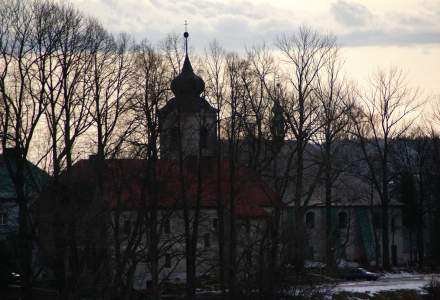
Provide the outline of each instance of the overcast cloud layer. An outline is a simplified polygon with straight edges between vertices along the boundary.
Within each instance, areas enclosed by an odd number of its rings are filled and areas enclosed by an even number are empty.
[[[293,32],[302,24],[307,24],[319,30],[327,31],[337,35],[343,46],[406,45],[432,43],[440,43],[440,0],[370,0],[366,1],[354,0],[282,0],[274,1],[252,0],[232,0],[228,1],[212,0],[187,0],[183,1],[169,0],[72,0],[74,6],[99,19],[112,33],[129,32],[139,39],[147,39],[154,41],[162,39],[170,32],[183,32],[183,21],[188,19],[193,45],[199,49],[215,38],[230,50],[242,49],[246,45],[251,45],[263,40],[270,44],[278,34]]]
[[[407,72],[410,85],[419,86],[430,95],[440,95],[439,79],[440,75],[440,0],[182,0],[57,0],[71,2],[74,6],[87,14],[96,17],[112,33],[128,32],[138,40],[147,39],[154,43],[164,39],[170,33],[181,34],[184,30],[183,22],[187,19],[189,23],[190,47],[200,53],[215,39],[227,50],[243,51],[245,47],[263,43],[272,45],[278,35],[291,33],[297,30],[299,25],[307,25],[322,32],[335,34],[344,49],[345,68],[350,73],[350,77],[360,82],[367,82],[369,76],[379,68],[395,65]]]

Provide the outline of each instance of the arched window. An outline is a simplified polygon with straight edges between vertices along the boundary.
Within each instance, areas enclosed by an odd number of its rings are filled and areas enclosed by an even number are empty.
[[[200,145],[201,149],[207,148],[208,144],[208,129],[206,127],[202,127],[200,130]]]
[[[315,216],[314,212],[307,212],[305,219],[306,227],[310,229],[313,229],[315,226]]]
[[[123,226],[123,230],[124,234],[129,235],[131,231],[131,224],[130,220],[125,220]]]
[[[339,228],[342,229],[347,228],[348,223],[348,219],[347,214],[346,212],[341,212],[338,214],[338,218]]]
[[[5,213],[0,213],[0,225],[4,226],[8,225],[8,215]]]
[[[178,144],[179,146],[181,134],[178,127],[177,126],[172,128],[169,136],[168,145],[169,149],[174,151],[178,149]]]

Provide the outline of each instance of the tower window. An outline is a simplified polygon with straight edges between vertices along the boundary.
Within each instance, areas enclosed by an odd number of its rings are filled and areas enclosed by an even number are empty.
[[[200,130],[200,147],[203,149],[207,148],[208,144],[208,129],[206,127],[202,127]]]
[[[215,231],[217,231],[218,227],[218,219],[216,218],[215,217],[212,221],[212,229]]]
[[[308,212],[306,215],[306,221],[305,219],[306,227],[310,229],[316,228],[315,227],[315,216],[314,212]]]
[[[339,228],[342,229],[347,228],[348,224],[348,220],[347,213],[345,212],[340,212],[338,216],[338,218]]]
[[[177,149],[177,146],[179,142],[179,128],[177,127],[172,127],[171,130],[169,140],[169,147],[172,149]]]
[[[178,127],[173,127],[171,130],[171,139],[174,141],[178,139],[179,137],[179,131]]]

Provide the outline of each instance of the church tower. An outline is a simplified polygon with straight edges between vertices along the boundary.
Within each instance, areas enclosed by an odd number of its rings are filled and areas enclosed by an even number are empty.
[[[171,81],[171,89],[175,97],[169,100],[165,106],[161,108],[159,112],[160,132],[160,153],[161,159],[178,159],[181,150],[184,158],[201,158],[214,156],[217,137],[216,136],[216,109],[210,105],[202,94],[205,88],[205,84],[203,80],[194,73],[188,54],[188,32],[184,33],[186,51],[184,63],[180,74]]]

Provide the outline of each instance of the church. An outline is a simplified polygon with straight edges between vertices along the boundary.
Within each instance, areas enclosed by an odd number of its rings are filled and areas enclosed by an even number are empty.
[[[281,213],[281,253],[293,239],[288,235],[293,213],[293,184],[287,187],[287,192],[280,196],[266,173],[293,174],[293,170],[285,170],[288,154],[295,146],[295,142],[282,139],[278,144],[280,154],[262,174],[257,174],[245,165],[246,155],[245,150],[236,161],[224,153],[220,154],[224,142],[218,138],[218,111],[204,97],[205,82],[193,70],[187,48],[188,33],[184,32],[186,51],[182,70],[171,82],[171,90],[174,95],[159,111],[160,152],[156,159],[107,159],[99,162],[94,155],[77,162],[64,182],[66,186],[58,192],[48,191],[43,195],[40,207],[40,225],[44,233],[41,244],[47,258],[61,253],[64,258],[63,266],[70,272],[84,272],[84,283],[93,280],[108,282],[119,276],[121,280],[130,280],[136,289],[147,288],[152,281],[185,282],[188,274],[188,243],[192,243],[195,256],[192,262],[196,267],[196,277],[218,278],[219,264],[228,269],[231,240],[236,240],[236,272],[244,274],[251,273],[258,265],[257,259],[263,250],[262,237],[266,233],[266,242],[270,237],[269,230],[275,206]],[[380,257],[380,205],[370,186],[349,174],[343,174],[335,184],[335,200],[331,207],[332,231],[337,241],[334,250],[338,264],[347,261],[374,266]],[[322,183],[318,182],[309,204],[304,208],[304,226],[306,238],[306,260],[312,262],[326,262],[326,210]],[[392,265],[403,265],[409,258],[412,245],[408,241],[402,219],[401,205],[393,200],[390,205],[391,223],[390,229]],[[51,208],[58,198],[65,199],[65,205],[60,218],[64,222],[54,229]],[[310,145],[307,149],[306,164],[319,154],[317,148]],[[59,229],[66,237],[60,247],[54,239]],[[48,259],[49,268],[56,269],[54,261]],[[278,103],[274,103],[273,113],[281,109]],[[310,165],[307,172],[313,172],[314,165]],[[96,182],[103,182],[99,188]]]

